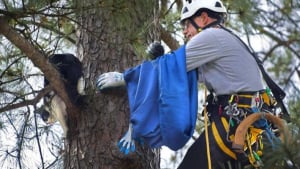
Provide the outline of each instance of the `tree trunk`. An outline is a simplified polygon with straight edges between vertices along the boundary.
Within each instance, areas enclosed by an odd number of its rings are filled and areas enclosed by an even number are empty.
[[[152,24],[156,13],[154,9],[157,4],[154,0],[144,1],[137,0],[127,1],[106,0],[97,2],[93,0],[83,1],[78,1],[77,5],[82,7],[78,15],[80,27],[78,47],[78,54],[83,63],[87,96],[81,110],[78,120],[70,122],[78,128],[72,129],[66,142],[65,168],[112,169],[158,169],[160,160],[159,150],[154,150],[137,145],[137,151],[126,156],[120,153],[117,144],[120,139],[127,131],[129,122],[129,109],[126,90],[125,88],[109,90],[104,93],[96,92],[95,85],[95,80],[98,75],[105,72],[114,71],[122,72],[127,69],[139,63],[140,58],[136,56],[133,44],[146,45],[146,41],[152,40],[159,36],[156,24]]]

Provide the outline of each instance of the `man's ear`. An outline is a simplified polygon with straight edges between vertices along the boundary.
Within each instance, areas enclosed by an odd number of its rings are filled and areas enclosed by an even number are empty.
[[[207,13],[206,12],[202,12],[202,15],[201,13],[200,18],[203,24],[206,25],[208,23],[208,19],[209,17]]]

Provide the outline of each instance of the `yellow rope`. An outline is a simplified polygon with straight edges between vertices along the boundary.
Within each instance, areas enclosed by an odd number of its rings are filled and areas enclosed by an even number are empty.
[[[207,149],[207,153],[208,165],[208,169],[211,169],[212,165],[211,167],[211,162],[210,149],[209,144],[208,129],[208,120],[206,106],[207,90],[205,87],[204,94],[204,113],[205,129],[206,145]]]

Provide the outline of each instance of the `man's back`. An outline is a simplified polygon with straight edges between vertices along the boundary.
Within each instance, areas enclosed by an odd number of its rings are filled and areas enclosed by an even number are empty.
[[[213,90],[217,95],[230,94],[241,92],[258,91],[264,89],[260,71],[254,58],[253,57],[239,40],[228,32],[219,28],[209,28],[199,33],[188,42],[186,48],[186,59],[188,71],[193,69],[198,68],[199,72],[199,81],[205,83],[205,84],[209,90]]]

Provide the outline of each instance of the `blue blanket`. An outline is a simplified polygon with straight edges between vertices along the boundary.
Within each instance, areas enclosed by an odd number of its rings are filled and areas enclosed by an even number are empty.
[[[196,69],[187,73],[186,71],[185,50],[185,46],[183,46],[172,53],[166,54],[152,61],[146,61],[139,65],[124,72],[124,78],[126,82],[128,94],[130,110],[130,121],[133,127],[133,139],[143,139],[150,147],[155,148],[162,146],[166,146],[173,150],[177,150],[183,147],[191,137],[194,131],[196,120],[198,103],[197,94],[197,74]]]

